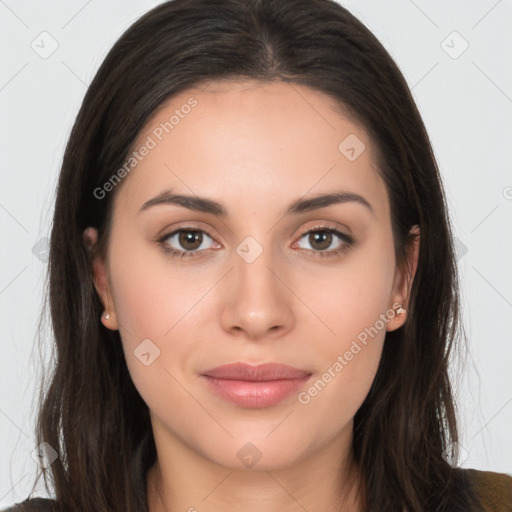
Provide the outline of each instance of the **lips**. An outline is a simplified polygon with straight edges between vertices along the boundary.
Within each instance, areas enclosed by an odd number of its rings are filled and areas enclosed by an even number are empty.
[[[295,368],[284,364],[272,363],[266,363],[255,366],[243,363],[232,363],[219,366],[208,371],[203,374],[210,377],[229,380],[238,380],[258,382],[288,379],[302,379],[311,375],[311,372]]]
[[[256,366],[243,363],[236,363],[223,365],[207,371],[201,377],[209,389],[222,398],[240,407],[247,408],[265,408],[278,404],[307,383],[312,373],[286,365],[275,363],[267,363]]]

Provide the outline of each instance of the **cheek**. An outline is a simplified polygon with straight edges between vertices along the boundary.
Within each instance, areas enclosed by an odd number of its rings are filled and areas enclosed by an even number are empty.
[[[174,290],[169,290],[169,286],[164,286],[157,267],[150,265],[138,256],[137,252],[133,251],[123,259],[119,258],[117,263],[113,265],[114,270],[112,274],[113,293],[116,315],[120,325],[120,332],[134,343],[138,337],[161,337],[168,324],[172,319],[169,314],[174,310],[169,309],[169,301],[173,298],[178,302],[179,294]]]
[[[299,403],[317,409],[314,416],[326,414],[335,419],[330,427],[334,431],[352,418],[364,400],[371,386],[378,368],[386,332],[387,321],[393,314],[390,305],[394,273],[392,245],[388,246],[387,253],[383,245],[374,250],[362,251],[353,259],[340,266],[339,272],[330,272],[330,279],[322,279],[323,287],[310,288],[307,296],[322,321],[321,331],[316,339],[315,350],[317,361],[323,363],[317,367],[317,377],[298,399]]]
[[[127,365],[134,384],[146,401],[153,402],[161,400],[156,390],[168,387],[170,375],[164,373],[166,369],[178,378],[175,369],[184,365],[191,347],[187,342],[194,330],[194,325],[200,325],[202,315],[199,300],[204,293],[206,284],[198,287],[196,281],[185,282],[183,271],[171,271],[172,264],[166,261],[165,255],[161,255],[153,248],[132,244],[128,249],[119,235],[111,253],[111,274],[113,299]]]
[[[311,307],[312,311],[322,322],[325,327],[320,334],[325,341],[325,348],[330,352],[343,349],[345,344],[376,324],[380,316],[389,309],[394,279],[394,264],[392,248],[383,243],[378,246],[374,245],[352,254],[337,267],[323,268],[309,273],[307,279],[303,278],[295,283],[296,289],[300,289],[300,294]],[[380,331],[384,327],[380,320],[376,326]],[[311,286],[312,281],[316,286]]]
[[[112,240],[110,262],[116,315],[121,325],[121,332],[134,342],[140,337],[164,340],[172,337],[175,331],[181,327],[180,323],[190,323],[194,316],[194,305],[197,305],[208,283],[208,275],[180,264],[178,260],[174,260],[154,244],[147,241],[138,232],[118,229],[115,240]]]

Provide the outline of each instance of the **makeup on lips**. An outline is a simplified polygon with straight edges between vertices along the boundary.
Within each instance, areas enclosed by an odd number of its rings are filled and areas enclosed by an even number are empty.
[[[254,366],[244,363],[230,363],[213,368],[201,375],[211,390],[223,398],[241,407],[252,408],[263,408],[275,405],[303,386],[313,374],[305,370],[301,370],[284,364],[272,363],[267,363]]]

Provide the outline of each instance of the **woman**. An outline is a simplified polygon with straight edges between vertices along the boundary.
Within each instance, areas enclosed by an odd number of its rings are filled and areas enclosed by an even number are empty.
[[[459,312],[456,269],[450,227],[440,178],[427,133],[402,74],[377,39],[343,7],[328,0],[176,0],[155,7],[128,29],[111,50],[89,88],[67,145],[58,186],[50,252],[50,303],[58,357],[50,386],[41,398],[37,442],[48,461],[42,468],[46,486],[52,479],[57,500],[26,500],[21,510],[131,511],[222,510],[445,511],[510,510],[512,477],[456,468],[457,429],[448,370],[449,356],[458,338]]]

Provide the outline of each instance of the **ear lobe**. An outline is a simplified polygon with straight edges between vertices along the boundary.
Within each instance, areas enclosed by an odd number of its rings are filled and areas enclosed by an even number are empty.
[[[407,311],[413,281],[417,270],[420,244],[420,231],[419,226],[415,225],[411,229],[408,236],[406,251],[406,260],[402,266],[398,268],[396,273],[392,296],[392,304],[398,304]],[[388,324],[388,331],[394,330],[402,326],[407,316],[407,312],[395,317]]]

